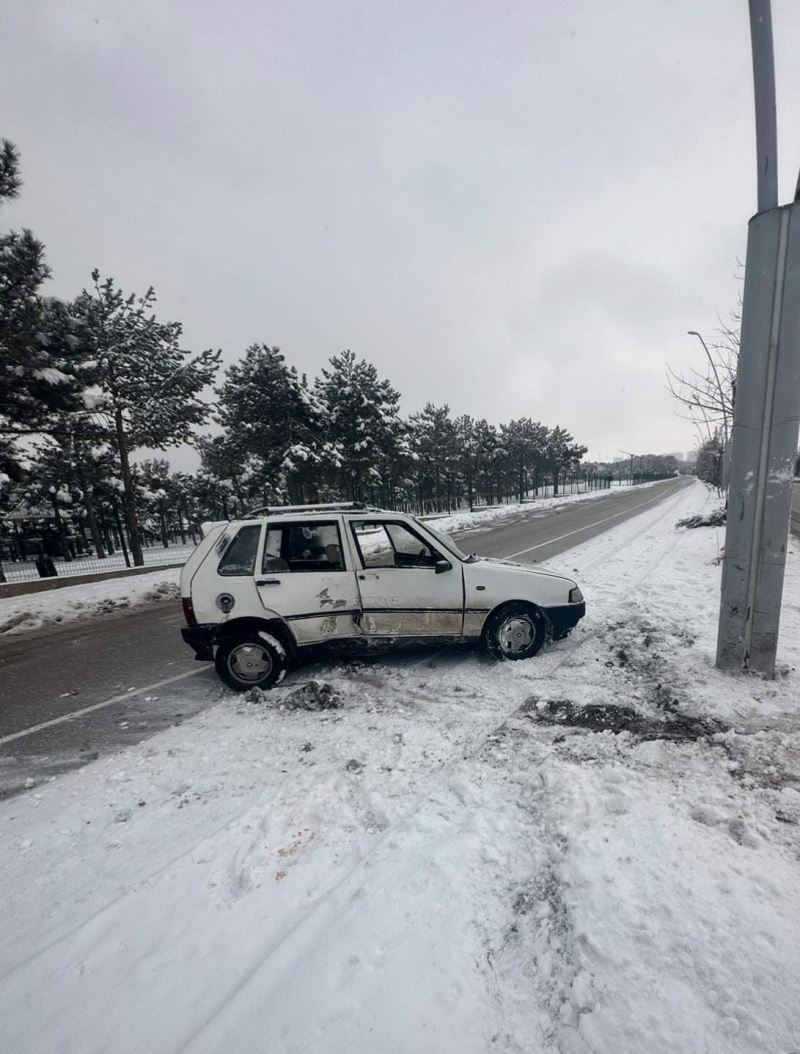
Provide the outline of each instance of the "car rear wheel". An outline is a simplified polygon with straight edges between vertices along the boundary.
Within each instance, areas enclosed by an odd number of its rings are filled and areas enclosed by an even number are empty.
[[[544,619],[534,606],[519,602],[513,602],[504,606],[491,616],[485,632],[486,645],[491,654],[498,658],[516,660],[532,657],[540,650],[546,640],[546,625]]]
[[[215,665],[218,676],[229,687],[236,691],[245,691],[252,688],[269,689],[281,680],[286,668],[286,659],[269,640],[257,633],[222,641],[216,650]]]

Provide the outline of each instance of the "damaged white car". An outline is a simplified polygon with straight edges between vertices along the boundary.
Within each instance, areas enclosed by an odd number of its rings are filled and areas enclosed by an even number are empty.
[[[294,506],[258,509],[240,521],[212,525],[181,571],[181,594],[186,622],[181,634],[200,660],[214,661],[219,677],[232,689],[269,688],[281,680],[289,664],[325,649],[375,648],[410,641],[460,642],[481,641],[497,658],[522,659],[535,655],[548,639],[565,637],[585,614],[585,601],[575,581],[533,567],[463,553],[451,539],[410,515],[374,509],[355,503],[343,505]]]

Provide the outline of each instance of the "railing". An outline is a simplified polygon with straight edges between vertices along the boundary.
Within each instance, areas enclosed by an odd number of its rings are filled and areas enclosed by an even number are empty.
[[[100,559],[94,554],[78,555],[68,560],[58,556],[32,557],[21,559],[11,559],[4,554],[1,567],[6,582],[22,582],[51,577],[66,577],[105,572],[113,572],[131,566],[131,561],[126,561],[122,552],[118,551]],[[192,543],[183,544],[179,543],[165,548],[161,545],[143,548],[144,565],[155,569],[160,566],[185,562],[195,547]]]

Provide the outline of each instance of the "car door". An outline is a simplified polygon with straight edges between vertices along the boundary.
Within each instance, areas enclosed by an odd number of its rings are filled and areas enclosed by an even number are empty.
[[[341,523],[336,517],[316,520],[277,520],[268,522],[256,585],[261,602],[265,609],[277,613],[290,625],[298,644],[311,644],[336,638],[360,636],[360,600],[353,567],[348,567],[341,536]]]
[[[366,635],[395,637],[461,636],[463,620],[463,578],[460,562],[437,550],[429,539],[423,538],[408,522],[383,518],[350,520],[351,537],[361,566],[356,575],[363,613],[362,625]],[[437,562],[441,573],[437,573]]]

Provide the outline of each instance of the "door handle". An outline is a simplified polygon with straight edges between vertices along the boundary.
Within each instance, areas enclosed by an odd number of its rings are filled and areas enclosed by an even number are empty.
[[[380,576],[376,573],[370,573],[368,574],[364,573],[359,573],[357,577],[361,580],[366,580],[369,578],[379,579]]]
[[[256,586],[275,585],[280,585],[280,579],[261,579],[256,581]]]

